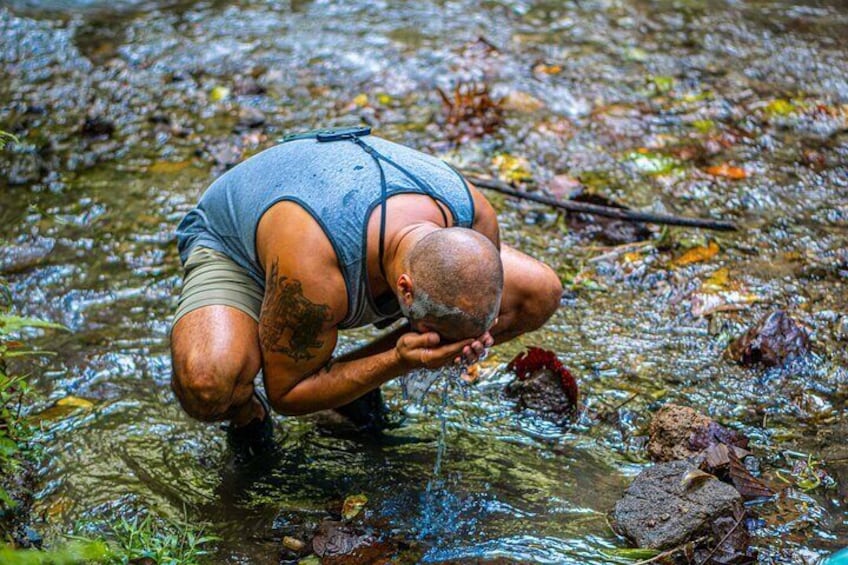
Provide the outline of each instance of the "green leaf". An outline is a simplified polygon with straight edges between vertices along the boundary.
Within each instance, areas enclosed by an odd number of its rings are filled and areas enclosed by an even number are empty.
[[[659,550],[643,548],[617,548],[601,550],[603,553],[611,557],[617,557],[632,560],[639,560],[650,559],[660,554]]]
[[[673,158],[657,153],[652,152],[645,150],[642,150],[629,153],[626,157],[635,167],[641,173],[647,175],[658,175],[667,173],[671,171],[677,166],[677,162]]]
[[[60,324],[38,319],[8,315],[0,316],[0,335],[11,333],[26,328],[54,329],[69,330],[66,326]]]

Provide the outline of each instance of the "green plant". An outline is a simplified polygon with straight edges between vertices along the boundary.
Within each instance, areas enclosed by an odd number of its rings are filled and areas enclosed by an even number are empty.
[[[215,541],[216,537],[204,534],[202,528],[196,528],[185,522],[166,522],[149,514],[141,518],[137,516],[131,519],[121,518],[112,526],[111,536],[115,542],[111,563],[128,563],[135,559],[148,558],[161,565],[195,565],[200,563],[200,558],[208,553],[206,546]]]
[[[0,150],[4,149],[9,142],[19,144],[20,142],[18,138],[14,135],[10,133],[0,129]]]
[[[7,361],[12,358],[28,355],[41,355],[48,354],[27,348],[23,343],[13,337],[26,328],[65,329],[62,325],[35,319],[11,315],[11,297],[7,286],[0,280],[0,476],[9,476],[20,470],[22,457],[33,431],[22,416],[22,408],[32,394],[25,375],[9,375],[7,371]],[[15,503],[11,496],[0,482],[0,511],[14,507]]]
[[[107,545],[101,541],[83,540],[76,540],[59,548],[50,549],[46,551],[34,549],[21,550],[8,547],[0,547],[0,563],[7,565],[67,565],[83,563],[101,563],[109,561],[111,554]]]

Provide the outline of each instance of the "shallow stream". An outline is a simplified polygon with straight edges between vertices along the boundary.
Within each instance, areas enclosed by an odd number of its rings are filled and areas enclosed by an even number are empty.
[[[642,0],[349,2],[12,0],[0,7],[0,125],[21,139],[0,153],[0,274],[9,280],[19,312],[63,323],[71,330],[37,340],[57,354],[35,371],[44,400],[36,408],[47,444],[36,508],[47,536],[58,536],[83,520],[148,511],[201,524],[220,538],[214,562],[278,563],[281,537],[323,517],[328,504],[351,494],[366,494],[368,519],[381,534],[409,542],[411,559],[426,562],[503,558],[515,562],[607,563],[607,549],[626,545],[610,531],[605,515],[646,462],[639,438],[653,411],[668,400],[692,406],[751,436],[769,481],[792,469],[796,453],[843,461],[841,489],[846,489],[845,404],[848,386],[848,5],[842,2]],[[228,464],[223,431],[188,419],[171,394],[167,333],[181,278],[173,228],[223,168],[273,143],[286,131],[368,122],[381,135],[439,155],[466,171],[497,175],[496,155],[519,157],[539,185],[554,181],[562,198],[577,184],[638,209],[732,219],[744,229],[728,235],[677,229],[626,250],[566,227],[551,209],[494,196],[504,241],[553,265],[568,285],[560,310],[544,329],[497,348],[484,364],[480,382],[447,406],[447,439],[435,505],[426,507],[439,434],[438,391],[424,408],[405,403],[398,385],[385,387],[392,409],[407,412],[406,422],[381,443],[329,432],[313,418],[277,418],[283,457],[270,473],[241,476]],[[848,544],[847,496],[836,487],[797,492],[782,524],[767,524],[753,533],[763,562],[806,563]],[[553,349],[579,379],[587,412],[567,431],[516,410],[500,393],[511,377],[503,366],[527,344]],[[808,325],[814,353],[782,370],[743,369],[721,356],[728,341],[778,306]],[[492,98],[508,97],[503,121],[490,135],[454,145],[445,138],[443,104],[437,91],[470,81],[488,84]],[[688,248],[705,245],[709,237],[719,245],[718,255],[688,265],[673,262]],[[739,309],[699,316],[701,300],[737,301]],[[376,334],[365,329],[343,336],[347,348]],[[56,407],[65,396],[88,401]],[[824,468],[838,478],[838,463]]]

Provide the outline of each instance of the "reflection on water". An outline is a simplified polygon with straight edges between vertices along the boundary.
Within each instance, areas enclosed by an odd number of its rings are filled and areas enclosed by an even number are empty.
[[[146,508],[175,519],[186,514],[221,538],[219,560],[277,563],[281,535],[319,523],[329,503],[358,492],[368,496],[368,520],[389,534],[420,544],[424,561],[501,557],[548,563],[604,563],[602,549],[622,544],[609,530],[604,516],[642,465],[640,428],[659,403],[674,400],[696,406],[752,436],[769,472],[785,467],[784,448],[823,457],[839,445],[847,380],[848,278],[848,45],[848,11],[841,2],[706,3],[671,1],[377,3],[151,2],[57,4],[20,0],[0,10],[0,66],[9,80],[0,87],[0,124],[21,134],[24,144],[1,156],[7,172],[0,215],[1,265],[23,313],[63,322],[73,333],[52,336],[41,345],[58,353],[39,382],[48,406],[67,395],[89,400],[94,406],[43,415],[47,450],[37,508],[46,514],[48,534],[57,534],[78,519]],[[714,236],[722,252],[707,263],[676,269],[658,244],[594,263],[598,244],[562,229],[550,210],[495,197],[506,242],[547,261],[574,284],[547,328],[497,349],[486,365],[487,378],[440,408],[439,385],[432,389],[424,409],[407,402],[398,383],[385,387],[393,409],[408,411],[406,422],[381,442],[330,431],[315,418],[278,418],[279,459],[251,470],[233,468],[220,429],[187,419],[170,393],[167,334],[180,276],[172,229],[211,179],[233,161],[252,154],[289,130],[363,121],[373,124],[381,135],[440,154],[464,169],[491,171],[491,156],[504,152],[525,157],[539,181],[563,174],[632,207],[735,219],[745,230]],[[500,364],[528,344],[554,349],[580,379],[588,416],[567,432],[515,412],[499,392],[509,378]],[[727,343],[773,305],[787,308],[812,329],[815,354],[784,370],[754,371],[734,366],[720,356]],[[542,102],[545,110],[512,109],[495,136],[453,149],[442,140],[437,86],[449,91],[460,80],[487,81],[495,97],[517,92]],[[846,505],[834,491],[812,491],[812,512],[789,533],[762,532],[755,541],[767,553],[790,557],[797,547],[824,552],[848,544]],[[727,267],[732,291],[757,296],[747,309],[700,318],[692,314],[693,299],[719,267]],[[704,172],[722,163],[745,168],[747,179],[736,181]],[[644,166],[654,153],[671,160],[670,172],[652,175]],[[671,234],[682,245],[697,245],[706,234],[682,230]],[[434,475],[442,415],[447,441],[437,479]],[[112,122],[115,133],[98,136],[90,118]],[[374,334],[364,330],[343,336],[346,348]],[[243,125],[248,109],[265,120],[259,130]],[[224,86],[230,96],[212,101],[211,90]],[[610,411],[616,415],[598,423],[591,415]]]

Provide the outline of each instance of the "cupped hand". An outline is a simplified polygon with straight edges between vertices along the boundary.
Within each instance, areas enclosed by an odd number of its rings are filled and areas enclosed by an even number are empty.
[[[473,339],[461,349],[461,353],[454,358],[454,363],[459,364],[464,362],[468,366],[484,359],[488,352],[488,348],[494,344],[494,340],[490,333],[486,331],[483,335]]]
[[[396,344],[395,351],[400,362],[409,370],[420,368],[434,369],[442,367],[450,363],[464,354],[464,350],[474,351],[473,346],[479,340],[469,339],[442,344],[438,333],[434,332],[420,333],[411,332],[401,335]]]

